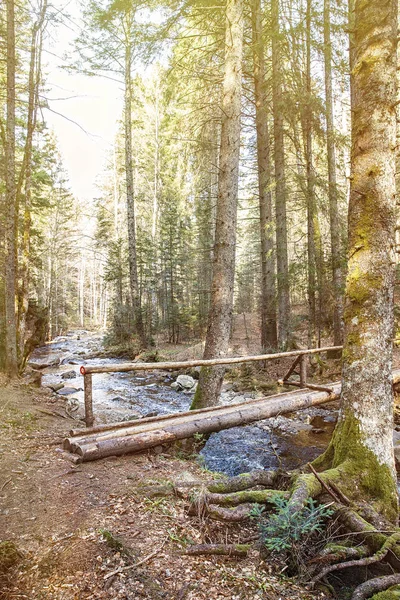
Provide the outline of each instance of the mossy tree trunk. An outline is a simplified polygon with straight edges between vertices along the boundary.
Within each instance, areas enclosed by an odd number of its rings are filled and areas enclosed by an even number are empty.
[[[395,201],[396,79],[397,1],[393,0],[382,4],[380,0],[356,0],[355,9],[352,123],[351,189],[349,211],[349,257],[344,310],[345,335],[343,361],[342,403],[338,423],[328,450],[315,464],[320,469],[335,468],[354,499],[369,498],[376,509],[393,522],[397,521],[398,501],[392,439],[393,417],[393,399],[391,381],[392,356],[394,267],[396,208]]]
[[[227,0],[226,10],[225,69],[223,85],[222,114],[217,207],[211,299],[204,355],[205,359],[225,356],[228,350],[232,320],[235,260],[237,208],[240,138],[240,130],[243,29],[243,0]],[[214,405],[218,402],[224,371],[224,367],[203,367],[200,373],[199,384],[191,408],[202,408]]]

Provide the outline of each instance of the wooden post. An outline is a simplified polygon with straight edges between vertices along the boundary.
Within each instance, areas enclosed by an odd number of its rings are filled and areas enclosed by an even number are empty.
[[[299,355],[295,360],[288,371],[287,372],[284,376],[283,379],[283,383],[285,383],[294,372],[302,357],[302,355]]]
[[[306,355],[302,354],[300,357],[300,384],[302,388],[307,387],[307,362],[308,358]]]
[[[93,410],[92,382],[92,374],[84,374],[84,392],[85,414],[85,419],[86,427],[92,427],[94,423]]]

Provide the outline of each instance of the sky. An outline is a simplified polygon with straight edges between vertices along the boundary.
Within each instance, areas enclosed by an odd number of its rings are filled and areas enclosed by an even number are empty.
[[[86,76],[68,72],[60,67],[64,64],[63,57],[66,52],[73,56],[73,40],[78,35],[80,24],[78,0],[53,0],[52,5],[69,15],[62,24],[56,25],[50,24],[45,42],[44,63],[44,71],[46,75],[46,96],[48,100],[49,109],[42,110],[48,127],[55,132],[73,194],[81,200],[89,200],[97,196],[96,180],[104,169],[107,161],[107,156],[111,151],[122,110],[122,90],[118,83],[104,78]]]

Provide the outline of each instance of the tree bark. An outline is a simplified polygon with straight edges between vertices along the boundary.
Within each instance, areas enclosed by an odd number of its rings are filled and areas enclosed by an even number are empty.
[[[331,38],[330,15],[330,0],[324,0],[324,56],[325,78],[326,113],[327,143],[328,179],[329,187],[329,215],[330,229],[332,273],[334,296],[334,321],[333,325],[334,337],[334,345],[341,345],[343,341],[343,251],[341,242],[336,175],[336,157],[334,133],[333,108],[332,77],[332,53]]]
[[[17,332],[16,299],[17,261],[17,214],[15,168],[15,88],[16,66],[15,31],[15,5],[13,0],[6,1],[7,24],[7,110],[5,155],[6,173],[6,216],[5,239],[5,304],[6,326],[6,371],[9,376],[16,376],[18,367],[17,358]]]
[[[44,21],[47,9],[47,0],[43,0],[37,20],[32,27],[28,91],[28,108],[25,149],[23,163],[20,174],[17,192],[17,206],[21,205],[19,199],[23,179],[25,176],[25,194],[23,212],[24,210],[20,276],[20,288],[18,292],[18,356],[20,368],[25,361],[27,355],[25,351],[26,322],[29,300],[29,262],[31,231],[31,216],[32,176],[32,161],[33,137],[36,126],[39,97],[39,89],[41,73],[42,36]]]
[[[316,208],[315,204],[314,181],[312,150],[312,118],[311,95],[311,0],[307,0],[306,11],[306,102],[306,107],[303,124],[305,143],[306,174],[307,188],[306,192],[307,200],[307,246],[308,268],[308,292],[309,324],[308,334],[309,346],[312,347],[316,345],[316,258],[315,229],[314,225]]]
[[[132,93],[131,84],[132,52],[131,43],[128,38],[125,42],[125,90],[124,101],[125,123],[125,157],[127,212],[128,228],[129,261],[130,287],[135,327],[136,332],[143,348],[147,347],[147,341],[144,329],[139,286],[138,277],[136,242],[135,207],[133,170],[132,149],[132,124],[131,120],[132,108]]]
[[[278,306],[278,345],[281,350],[287,349],[289,341],[290,329],[290,298],[287,233],[287,225],[286,204],[287,198],[285,172],[283,117],[282,110],[283,105],[282,98],[283,89],[282,82],[282,71],[281,48],[279,17],[279,0],[271,0],[272,52],[272,84],[274,128],[274,147],[275,181],[276,185],[275,190],[276,234],[277,278]]]
[[[328,450],[317,462],[317,466],[336,468],[350,488],[350,497],[370,498],[374,508],[396,524],[398,515],[398,501],[392,439],[393,417],[393,397],[391,381],[392,357],[395,230],[396,216],[395,191],[396,93],[397,0],[392,0],[383,4],[378,0],[356,0],[355,7],[352,127],[351,188],[349,211],[349,260],[344,309],[345,339],[343,352],[342,401],[338,423]]]
[[[225,70],[223,86],[222,111],[222,122],[220,152],[215,244],[214,255],[211,301],[205,347],[204,358],[223,357],[228,350],[231,329],[233,301],[235,260],[237,208],[240,138],[240,129],[243,28],[243,0],[228,0],[226,14],[225,61]],[[202,368],[199,383],[191,408],[198,408],[215,405],[218,400],[223,379],[224,368]]]
[[[252,0],[251,10],[252,14],[253,73],[254,79],[256,122],[259,200],[260,218],[261,262],[261,346],[263,351],[277,348],[276,297],[274,245],[274,238],[272,214],[271,172],[267,101],[265,84],[266,77],[264,51],[264,45],[262,35],[262,17],[260,0]]]

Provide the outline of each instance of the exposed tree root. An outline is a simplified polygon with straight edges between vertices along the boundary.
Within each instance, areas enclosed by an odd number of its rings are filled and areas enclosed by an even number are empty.
[[[380,577],[373,579],[369,580],[357,587],[352,596],[352,600],[364,600],[371,597],[375,598],[375,594],[384,591],[393,586],[400,584],[400,574],[398,573],[392,575]],[[394,600],[396,596],[394,594],[392,597],[388,595],[386,600]]]
[[[369,548],[363,545],[355,547],[342,546],[337,544],[328,544],[321,552],[320,554],[316,556],[308,562],[309,565],[316,564],[322,564],[327,563],[331,564],[353,558],[363,558],[369,555]]]
[[[325,566],[313,579],[314,584],[331,573],[349,568],[369,566],[384,560],[399,565],[400,557],[400,530],[387,520],[372,507],[363,503],[359,506],[351,499],[347,497],[335,482],[346,481],[346,492],[351,489],[351,465],[345,463],[339,467],[318,472],[309,464],[312,473],[286,473],[270,471],[257,471],[236,477],[211,482],[190,507],[189,514],[206,515],[212,518],[225,521],[240,522],[250,517],[254,504],[267,506],[273,504],[277,497],[288,500],[287,508],[290,514],[294,515],[305,507],[310,498],[316,499],[328,495],[335,500],[331,504],[343,529],[354,535],[354,544],[328,544],[318,555],[305,563],[311,567],[307,576],[312,577],[319,565]],[[358,587],[351,600],[360,600],[400,582],[400,574],[371,580]],[[210,544],[189,549],[188,554],[206,553],[211,554],[229,554],[235,545]],[[359,495],[357,480],[353,486]]]
[[[340,507],[339,505],[337,512],[339,519],[347,530],[356,533],[360,533],[360,539],[364,540],[372,552],[377,553],[384,545],[390,535],[398,533],[397,528],[382,530],[377,529],[368,521],[358,514],[355,510],[348,507]],[[391,548],[391,552],[400,560],[400,554],[399,549],[395,546]]]
[[[252,504],[248,503],[247,504],[243,504],[233,508],[229,508],[223,507],[217,505],[211,504],[207,506],[207,512],[208,516],[214,519],[219,520],[233,522],[240,522],[245,520],[249,518],[251,513],[252,508]]]
[[[289,492],[285,492],[276,490],[265,489],[267,490],[246,490],[225,494],[219,494],[213,493],[207,494],[206,499],[209,504],[214,504],[222,506],[237,506],[241,504],[248,503],[267,504],[271,502],[271,498],[278,496],[285,498],[289,498],[290,496]]]
[[[248,552],[251,548],[251,544],[200,544],[188,547],[184,554],[197,556],[198,555],[219,555],[241,557],[247,557]]]
[[[265,471],[257,470],[255,471],[227,479],[223,479],[214,481],[208,485],[208,490],[213,493],[224,494],[245,490],[258,486],[262,486],[268,488],[273,487],[279,475],[279,471]]]
[[[400,532],[398,532],[393,534],[387,539],[378,552],[371,556],[365,557],[361,559],[338,563],[325,568],[315,577],[313,581],[316,582],[320,580],[330,573],[342,569],[354,567],[367,566],[381,561],[397,544],[400,540]]]

